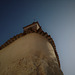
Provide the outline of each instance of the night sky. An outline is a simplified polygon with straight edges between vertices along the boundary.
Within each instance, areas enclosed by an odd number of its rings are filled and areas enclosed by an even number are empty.
[[[64,75],[75,75],[75,0],[0,0],[0,45],[1,45],[5,42],[10,38],[16,35],[17,34],[22,33],[23,31],[23,27],[28,25],[34,22],[34,21],[38,21],[44,31],[48,33],[53,38],[56,45],[57,50],[60,60],[61,66],[62,72],[63,70]]]

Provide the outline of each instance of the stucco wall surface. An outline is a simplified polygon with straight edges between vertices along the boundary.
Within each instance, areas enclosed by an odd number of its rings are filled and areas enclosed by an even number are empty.
[[[0,75],[63,75],[58,65],[58,63],[55,55],[54,50],[50,43],[47,40],[47,39],[39,34],[35,33],[30,33],[26,35],[13,42],[13,43],[4,48],[2,48],[4,49],[0,51]]]

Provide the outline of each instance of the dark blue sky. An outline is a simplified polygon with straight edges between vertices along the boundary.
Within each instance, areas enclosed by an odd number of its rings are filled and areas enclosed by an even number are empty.
[[[75,75],[75,1],[73,0],[62,0],[64,1],[60,0],[0,0],[0,45],[1,45],[5,42],[10,38],[17,34],[21,33],[22,31],[23,33],[23,27],[30,24],[34,21],[38,21],[40,25],[41,25],[43,30],[47,32],[51,35],[55,42],[58,54],[59,54],[61,65],[61,67],[64,73],[64,75]]]

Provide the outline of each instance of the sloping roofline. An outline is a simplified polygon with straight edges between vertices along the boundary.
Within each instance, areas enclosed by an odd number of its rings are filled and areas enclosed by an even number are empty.
[[[55,44],[53,40],[49,34],[48,36],[48,33],[43,31],[41,27],[38,22],[33,22],[33,23],[25,27],[23,27],[23,29],[30,26],[34,24],[38,24],[40,28],[37,30],[36,31],[36,32],[32,30],[29,31],[31,32],[25,33],[25,32],[18,34],[15,36],[6,41],[3,45],[0,46],[0,50],[1,50],[12,43],[13,42],[19,38],[26,35],[26,34],[31,33],[37,33],[45,37],[49,42],[52,46],[54,50],[56,57],[60,68],[60,63],[58,53],[57,53]]]
[[[23,29],[33,25],[36,24],[38,24],[39,27],[41,27],[38,22],[37,20],[37,22],[33,22],[33,23],[28,25],[24,27],[23,28]]]

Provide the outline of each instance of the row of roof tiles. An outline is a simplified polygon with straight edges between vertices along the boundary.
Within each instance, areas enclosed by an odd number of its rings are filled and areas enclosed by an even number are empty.
[[[0,50],[1,50],[12,43],[19,38],[26,35],[26,34],[31,33],[37,33],[45,37],[50,43],[54,49],[56,56],[60,67],[60,64],[59,57],[57,53],[55,44],[53,40],[49,34],[48,36],[47,32],[44,32],[41,28],[41,26],[37,31],[29,30],[28,32],[24,32],[17,35],[12,38],[11,38],[4,43],[4,44],[0,46]]]

